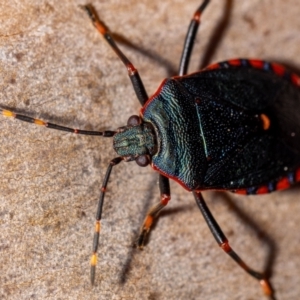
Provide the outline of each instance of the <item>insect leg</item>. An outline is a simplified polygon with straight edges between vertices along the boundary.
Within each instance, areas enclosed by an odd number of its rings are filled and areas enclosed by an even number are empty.
[[[210,1],[208,0],[204,0],[194,14],[193,19],[191,20],[185,40],[182,54],[180,62],[179,72],[179,76],[183,76],[183,75],[187,74],[187,71],[193,46],[194,44],[195,38],[198,28],[200,24],[200,18],[202,13]]]
[[[98,31],[105,39],[126,67],[136,95],[142,106],[144,105],[148,98],[147,94],[142,81],[139,75],[138,71],[124,54],[119,48],[116,44],[112,36],[109,32],[105,25],[100,21],[92,5],[89,4],[82,7],[84,8],[91,20],[94,26]]]
[[[154,220],[158,215],[161,210],[167,205],[171,198],[170,196],[170,192],[169,179],[164,176],[160,174],[159,177],[159,186],[161,195],[160,198],[160,202],[155,205],[149,210],[142,226],[141,229],[139,236],[136,243],[139,248],[143,248],[145,241],[146,237],[150,230]]]
[[[220,227],[211,213],[205,202],[201,193],[196,191],[193,191],[194,196],[197,204],[207,224],[219,246],[243,269],[249,274],[260,282],[262,288],[265,294],[269,296],[273,299],[273,291],[271,286],[268,280],[263,273],[260,273],[255,271],[245,264],[245,263],[230,246],[228,241],[226,237]]]
[[[122,157],[117,157],[113,159],[112,159],[108,167],[102,184],[100,196],[97,209],[96,217],[95,230],[94,234],[92,251],[91,262],[90,261],[91,267],[91,273],[90,277],[91,279],[91,283],[94,284],[95,278],[95,272],[97,261],[97,251],[99,243],[100,230],[101,226],[100,222],[102,214],[102,211],[105,193],[112,169],[115,165],[119,164],[123,159]]]
[[[51,123],[38,119],[15,113],[11,111],[0,108],[0,112],[3,116],[7,117],[11,117],[22,121],[35,124],[40,126],[44,126],[48,128],[69,132],[77,134],[91,135],[107,137],[111,137],[117,132],[113,131],[102,131],[104,132],[96,131],[90,131],[78,129],[71,128]]]

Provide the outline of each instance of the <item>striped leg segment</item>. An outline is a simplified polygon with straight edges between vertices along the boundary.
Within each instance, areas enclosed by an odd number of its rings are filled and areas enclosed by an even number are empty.
[[[90,131],[78,129],[71,128],[51,123],[42,120],[29,117],[24,115],[18,114],[8,110],[2,109],[0,107],[0,112],[3,116],[7,117],[11,117],[22,121],[35,124],[40,126],[44,126],[48,128],[56,129],[57,130],[69,132],[77,134],[90,135],[107,137],[111,137],[117,132],[113,131]]]
[[[142,106],[147,102],[148,96],[145,89],[142,81],[139,75],[138,71],[124,54],[119,48],[116,44],[112,36],[109,32],[105,25],[100,21],[97,15],[93,6],[88,4],[82,7],[86,11],[94,26],[98,31],[105,39],[123,63],[128,70],[128,74],[132,83],[133,87],[138,99]]]
[[[188,65],[189,65],[190,58],[194,43],[197,31],[199,27],[200,23],[200,18],[202,13],[210,1],[208,0],[204,0],[194,14],[194,15],[190,23],[186,37],[184,44],[183,50],[180,62],[179,72],[179,76],[183,76],[183,75],[187,74]]]
[[[139,236],[136,242],[137,246],[141,249],[142,249],[145,243],[146,238],[148,234],[155,219],[158,215],[161,210],[167,205],[171,198],[170,195],[170,189],[169,182],[168,178],[167,178],[160,174],[159,177],[159,186],[161,195],[160,198],[160,202],[155,205],[151,208],[147,214],[147,215],[141,228]]]
[[[243,269],[249,274],[260,282],[262,288],[265,294],[271,298],[269,299],[274,299],[273,290],[268,280],[263,273],[260,273],[255,271],[245,264],[245,263],[232,248],[231,248],[227,239],[220,227],[213,216],[206,204],[201,193],[196,191],[193,191],[194,196],[197,204],[207,224],[219,246]]]
[[[123,159],[122,157],[119,157],[112,159],[108,167],[102,184],[100,196],[97,209],[96,217],[95,230],[94,234],[93,243],[92,254],[90,264],[91,262],[91,275],[90,275],[92,285],[94,284],[95,278],[95,273],[97,261],[97,252],[99,244],[100,231],[101,225],[100,220],[101,222],[102,211],[104,200],[105,193],[112,169],[115,165],[119,164]]]

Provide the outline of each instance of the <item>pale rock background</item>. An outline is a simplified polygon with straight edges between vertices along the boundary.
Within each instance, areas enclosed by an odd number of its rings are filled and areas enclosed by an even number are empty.
[[[153,230],[148,244],[142,252],[131,248],[147,209],[158,200],[157,175],[149,168],[140,168],[134,163],[122,163],[113,170],[104,207],[96,285],[92,288],[89,282],[89,264],[94,226],[94,217],[101,183],[110,159],[115,156],[110,139],[82,136],[51,130],[0,116],[0,299],[137,299],[159,300],[166,299],[264,299],[259,284],[241,270],[217,246],[195,204],[193,196],[172,181],[172,200]],[[123,66],[102,38],[98,35],[87,16],[79,7],[85,1],[0,0],[0,106],[66,126],[97,130],[114,129],[125,124],[129,116],[139,112],[140,107]],[[279,299],[299,300],[300,288],[300,219],[299,186],[286,191],[259,197],[249,197],[210,192],[204,193],[209,206],[230,240],[232,247],[253,267],[261,271],[267,266],[272,272],[272,281]],[[220,1],[214,0],[203,15],[201,28],[196,41],[190,71],[197,71],[202,64],[238,57],[252,57],[275,61],[300,70],[299,48],[300,44],[300,5],[298,0],[284,0]],[[186,30],[200,0],[104,1],[94,0],[93,3],[101,18],[115,34],[131,43],[131,47],[122,43],[121,47],[139,70],[149,94],[153,94],[163,78],[176,74]]]

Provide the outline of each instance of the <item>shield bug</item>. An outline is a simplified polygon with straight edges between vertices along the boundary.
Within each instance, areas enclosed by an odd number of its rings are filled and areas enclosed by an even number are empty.
[[[100,21],[91,5],[83,6],[97,30],[101,33],[126,67],[136,94],[142,106],[139,116],[131,116],[126,126],[113,131],[90,131],[65,127],[1,109],[3,115],[50,128],[79,134],[94,135],[113,138],[113,144],[118,156],[111,161],[103,181],[97,212],[91,266],[91,280],[94,284],[97,251],[100,232],[100,223],[104,198],[111,172],[114,166],[123,161],[135,161],[140,166],[150,165],[159,173],[160,201],[148,213],[143,224],[137,243],[139,247],[143,247],[147,235],[155,218],[170,200],[169,179],[173,179],[194,195],[197,204],[219,246],[238,263],[240,267],[260,282],[266,294],[273,295],[267,276],[248,267],[230,246],[226,237],[206,205],[200,191],[207,190],[227,190],[242,194],[262,194],[289,187],[300,179],[300,162],[299,143],[300,133],[295,108],[300,100],[299,87],[300,81],[298,76],[285,70],[282,66],[258,60],[236,59],[212,65],[199,72],[187,76],[187,71],[195,37],[200,21],[201,14],[210,1],[204,1],[195,12],[186,37],[179,70],[179,76],[164,80],[156,92],[149,99],[137,70],[117,46],[108,30]]]

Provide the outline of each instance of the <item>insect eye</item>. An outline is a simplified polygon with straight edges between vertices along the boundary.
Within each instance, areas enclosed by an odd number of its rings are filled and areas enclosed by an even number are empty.
[[[141,155],[137,157],[135,161],[136,161],[136,162],[139,166],[143,167],[147,166],[150,162],[150,158],[149,155]]]
[[[129,126],[136,126],[140,124],[141,124],[141,119],[140,117],[136,115],[133,115],[128,119],[127,124]]]

